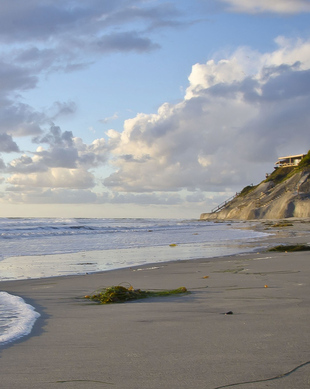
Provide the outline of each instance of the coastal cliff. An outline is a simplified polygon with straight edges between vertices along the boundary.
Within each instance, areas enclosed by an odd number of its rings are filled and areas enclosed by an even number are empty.
[[[292,217],[303,218],[310,217],[310,150],[297,166],[281,167],[276,168],[270,176],[259,184],[255,186],[247,186],[237,195],[231,200],[214,212],[201,214],[200,219],[205,220],[222,220],[233,219],[242,220],[265,219],[278,219]]]

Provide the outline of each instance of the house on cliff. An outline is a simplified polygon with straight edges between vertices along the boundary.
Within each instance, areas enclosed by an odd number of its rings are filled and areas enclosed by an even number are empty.
[[[274,167],[280,167],[297,166],[300,162],[307,154],[297,154],[299,155],[294,155],[283,157],[278,158],[278,160],[275,164],[276,166]]]

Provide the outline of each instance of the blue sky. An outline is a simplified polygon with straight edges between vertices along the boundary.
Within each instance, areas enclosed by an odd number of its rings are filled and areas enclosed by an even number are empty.
[[[307,152],[310,147],[310,18],[310,0],[117,0],[113,1],[97,0],[44,0],[14,1],[2,0],[0,10],[0,216],[113,217],[165,217],[196,218],[247,185],[260,182],[267,172],[271,172],[277,157]]]

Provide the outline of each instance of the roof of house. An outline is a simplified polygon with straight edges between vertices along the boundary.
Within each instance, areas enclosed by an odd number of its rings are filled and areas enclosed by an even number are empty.
[[[290,159],[291,158],[298,158],[302,157],[301,158],[305,156],[307,154],[297,154],[299,155],[294,155],[282,157],[278,158],[278,160]]]

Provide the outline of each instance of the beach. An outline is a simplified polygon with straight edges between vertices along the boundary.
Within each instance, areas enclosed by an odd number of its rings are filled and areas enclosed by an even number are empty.
[[[0,348],[1,361],[0,370],[3,388],[110,388],[128,389],[189,388],[193,389],[246,388],[310,388],[310,341],[309,337],[310,307],[310,252],[277,253],[261,250],[256,252],[220,257],[157,263],[91,274],[2,282],[1,289],[11,294],[20,296],[42,315],[35,323],[31,334]],[[120,304],[98,305],[84,298],[95,290],[112,285],[131,286],[145,290],[170,289],[185,286],[190,293],[185,295],[153,298]],[[310,243],[310,224],[308,220],[292,220],[293,226],[272,228],[273,234],[260,241],[270,247],[274,243]],[[257,224],[256,228],[266,232],[269,227],[265,222]]]

